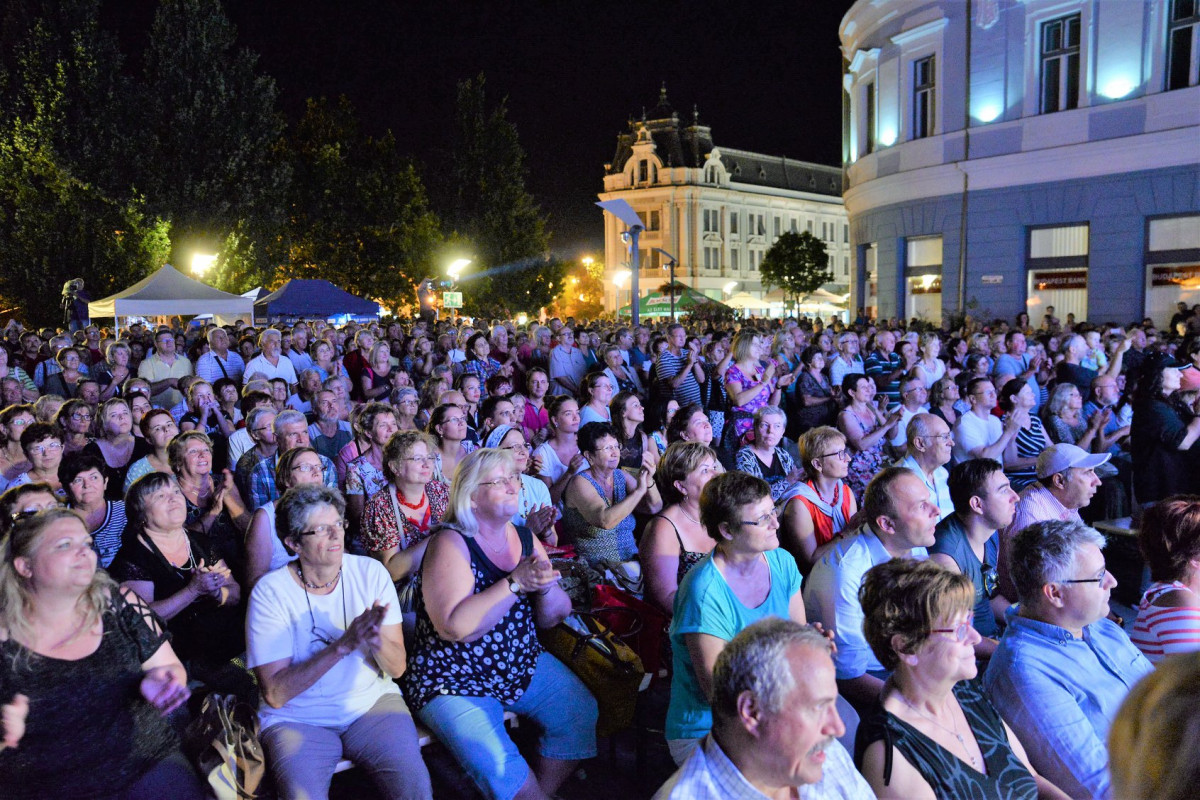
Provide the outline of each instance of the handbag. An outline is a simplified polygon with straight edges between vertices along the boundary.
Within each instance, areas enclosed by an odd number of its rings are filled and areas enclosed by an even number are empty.
[[[187,727],[184,738],[186,751],[201,777],[218,800],[252,800],[263,796],[260,790],[266,771],[266,760],[258,738],[259,726],[257,715],[251,707],[233,695],[211,693],[204,699],[199,716]]]
[[[539,631],[539,639],[546,650],[570,668],[596,699],[599,711],[596,732],[598,736],[609,736],[631,725],[633,721],[639,692],[646,677],[641,661],[631,648],[623,642],[605,625],[589,612],[574,612],[556,626]]]
[[[641,660],[646,673],[650,675],[652,681],[657,679],[662,668],[667,645],[667,629],[669,622],[668,616],[655,606],[619,588],[607,585],[598,585],[594,587],[591,611],[623,641],[631,647]]]

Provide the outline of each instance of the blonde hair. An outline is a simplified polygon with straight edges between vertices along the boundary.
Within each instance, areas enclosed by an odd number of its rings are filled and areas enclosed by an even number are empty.
[[[975,589],[970,578],[960,573],[952,572],[930,561],[917,561],[910,559],[892,559],[867,571],[858,594],[864,617],[863,633],[875,656],[886,669],[895,670],[900,662],[900,653],[912,653],[931,636],[934,625],[974,607]],[[893,645],[893,637],[900,637],[899,647]]]
[[[1186,800],[1195,796],[1200,779],[1200,651],[1170,656],[1163,660],[1128,693],[1113,722],[1108,740],[1113,791],[1111,796],[1133,800]]]
[[[751,347],[755,338],[760,338],[759,332],[751,329],[746,329],[741,331],[734,337],[731,348],[733,361],[744,361],[750,358],[751,352]]]
[[[468,537],[472,537],[478,532],[478,524],[472,505],[472,496],[479,487],[486,474],[500,465],[506,467],[511,471],[513,464],[512,454],[507,450],[496,448],[483,448],[474,451],[466,456],[457,466],[450,489],[448,506],[443,518],[443,522]]]
[[[72,519],[78,521],[83,530],[87,531],[86,523],[79,512],[64,508],[50,508],[38,512],[32,516],[17,521],[8,535],[0,539],[0,628],[11,637],[15,634],[17,640],[30,641],[33,637],[33,626],[30,620],[30,613],[37,601],[29,581],[16,570],[15,563],[16,558],[29,558],[34,552],[45,530],[52,524],[62,519]],[[111,603],[117,584],[102,569],[96,569],[91,581],[81,594],[76,605],[83,612],[84,618],[80,631],[90,630],[100,619]]]
[[[805,472],[808,477],[815,480],[818,474],[812,462],[824,455],[822,451],[826,449],[832,442],[839,440],[846,444],[846,436],[839,430],[830,426],[820,426],[811,429],[802,434],[797,444]]]

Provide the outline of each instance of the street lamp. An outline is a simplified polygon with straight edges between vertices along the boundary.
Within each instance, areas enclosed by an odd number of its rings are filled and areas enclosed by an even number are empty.
[[[739,281],[728,281],[723,287],[723,291],[725,295],[731,295],[734,288],[738,285]]]
[[[469,259],[461,258],[452,262],[447,268],[447,273],[450,278],[455,281],[459,279],[461,272],[473,262]]]
[[[666,267],[669,271],[669,283],[671,288],[670,299],[670,313],[672,322],[675,322],[675,279],[674,272],[677,262],[676,257],[661,248],[656,247],[652,248],[668,260]]]
[[[644,230],[644,226],[640,218],[628,202],[620,199],[595,203],[601,208],[629,226],[627,232],[631,241],[631,324],[636,327],[639,323],[639,310],[638,306],[639,286],[639,255],[638,242],[640,233]]]
[[[621,269],[613,275],[612,280],[613,285],[617,288],[617,312],[619,318],[619,312],[620,298],[625,284],[632,274],[630,270],[626,269]]]
[[[202,275],[215,265],[218,256],[211,254],[207,254],[197,253],[192,256],[191,269],[197,275]]]

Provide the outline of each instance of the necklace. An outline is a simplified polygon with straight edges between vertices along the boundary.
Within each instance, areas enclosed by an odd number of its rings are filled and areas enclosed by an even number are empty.
[[[331,587],[341,578],[341,567],[334,578],[324,584],[314,584],[307,581],[303,574],[302,568],[297,561],[297,574],[306,588],[314,590],[323,590]]]
[[[427,496],[423,487],[420,497],[417,502],[411,504],[407,502],[398,486],[396,488],[396,496],[399,503],[403,506],[412,510],[418,510],[426,502]]]
[[[502,552],[508,541],[507,528],[505,528],[504,535],[501,544],[494,547],[485,539],[477,534],[475,538],[483,543],[487,549],[494,553],[498,554]]]
[[[972,766],[979,771],[979,764],[974,754],[968,747],[964,737],[958,730],[957,718],[952,715],[952,719],[953,729],[946,727],[935,718],[927,714],[909,702],[902,692],[897,689],[896,694],[899,698],[901,702],[919,716],[931,722],[941,729],[954,736],[959,742],[967,756]]]
[[[684,508],[682,502],[678,507],[681,514],[695,525],[700,526],[701,524],[699,520],[691,516]]]

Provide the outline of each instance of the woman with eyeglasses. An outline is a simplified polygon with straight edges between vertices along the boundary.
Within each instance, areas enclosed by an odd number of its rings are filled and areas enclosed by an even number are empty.
[[[445,514],[449,498],[448,486],[434,476],[436,457],[436,442],[428,434],[417,431],[402,431],[393,435],[384,447],[383,462],[387,485],[367,501],[362,520],[359,543],[368,555],[382,562],[396,586],[406,623],[411,625],[414,608],[413,578],[420,568],[429,536]]]
[[[778,522],[768,484],[761,479],[738,471],[712,476],[700,494],[700,521],[715,546],[684,578],[675,600],[670,632],[673,663],[672,683],[665,732],[670,753],[677,764],[682,764],[712,727],[712,673],[717,657],[731,639],[748,625],[770,615],[806,624],[804,604],[800,589],[802,580],[793,558],[779,547]]]
[[[583,379],[580,394],[581,405],[580,409],[581,425],[585,425],[590,422],[611,422],[611,415],[608,407],[614,393],[614,384],[607,374],[603,372],[590,372]]]
[[[11,481],[21,474],[29,470],[32,465],[21,448],[20,438],[25,429],[36,422],[31,405],[13,404],[0,411],[0,491],[8,487]]]
[[[540,646],[536,631],[559,624],[572,608],[542,545],[527,528],[515,526],[511,521],[518,508],[519,482],[510,453],[497,449],[482,449],[466,457],[454,477],[446,519],[430,540],[418,577],[416,634],[409,669],[400,681],[412,709],[454,756],[486,798],[542,798],[553,796],[580,760],[595,756],[597,707],[594,699],[574,674]],[[528,765],[505,731],[503,715],[507,710],[530,719],[539,736],[536,761]]]
[[[186,529],[188,503],[175,476],[155,472],[136,480],[127,495],[125,509],[129,522],[123,544],[107,571],[125,589],[132,590],[166,621],[175,648],[191,676],[217,691],[231,691],[246,699],[254,698],[255,690],[246,673],[230,661],[244,651],[244,613],[240,586],[226,563],[233,553],[217,549],[207,538]]]
[[[737,469],[765,480],[770,484],[773,498],[778,500],[790,486],[799,480],[803,473],[796,465],[790,454],[780,445],[787,425],[787,418],[783,410],[776,406],[763,406],[754,413],[753,425],[754,439],[736,452],[735,461]]]
[[[131,463],[125,475],[123,489],[125,494],[138,478],[155,472],[173,474],[169,460],[168,447],[171,441],[179,434],[179,430],[170,412],[164,409],[151,409],[142,418],[139,424],[143,440],[152,450],[146,456]]]
[[[322,484],[292,486],[276,503],[277,536],[296,559],[262,577],[253,589],[247,615],[247,663],[257,675],[264,702],[259,706],[260,735],[281,799],[327,798],[334,768],[344,756],[371,775],[381,795],[387,799],[432,797],[429,775],[422,760],[413,718],[394,680],[405,672],[406,658],[397,593],[386,570],[373,559],[344,553],[345,504],[339,492]]]
[[[616,432],[608,423],[594,422],[581,426],[578,437],[580,450],[589,464],[589,468],[573,477],[563,495],[563,530],[565,539],[574,545],[580,558],[595,566],[608,562],[629,562],[637,558],[637,546],[634,539],[634,511],[653,515],[661,509],[662,502],[653,480],[654,461],[645,454],[639,472],[626,471],[619,466],[621,451]],[[640,575],[640,564],[635,564],[636,573]]]
[[[462,407],[447,402],[435,408],[431,414],[427,431],[435,438],[436,444],[434,475],[440,481],[449,484],[459,463],[470,453],[477,449],[477,444],[467,440],[467,415]]]
[[[54,423],[62,433],[63,437],[64,452],[73,452],[81,450],[91,441],[92,424],[95,416],[91,406],[81,399],[70,399],[63,404],[55,415]]]
[[[550,493],[544,482],[535,477],[536,463],[520,427],[513,425],[501,425],[491,431],[486,441],[486,447],[503,449],[512,455],[515,470],[520,479],[518,510],[511,521],[515,525],[528,527],[539,540],[553,546],[558,542],[554,524],[559,516],[551,501]]]
[[[415,420],[419,410],[419,396],[417,390],[410,385],[406,385],[393,390],[391,397],[391,403],[394,410],[399,431],[415,431],[420,430]]]
[[[360,450],[360,455],[347,463],[344,493],[347,505],[347,516],[352,536],[357,536],[366,500],[387,486],[384,468],[384,447],[399,429],[394,409],[385,403],[369,402],[358,417],[356,425],[360,433],[359,441],[367,445]]]
[[[861,720],[856,739],[856,761],[878,798],[970,797],[1033,800],[1037,798],[1067,798],[1066,794],[1035,772],[1020,741],[994,708],[979,685],[974,646],[981,638],[972,626],[975,587],[970,578],[928,561],[893,559],[867,571],[859,595],[864,616],[863,633],[878,661],[893,672],[884,685],[878,705]]]
[[[700,498],[702,490],[712,477],[722,472],[716,453],[709,447],[697,442],[678,442],[668,447],[656,466],[655,482],[664,503],[664,509],[648,523],[639,546],[639,557],[645,578],[646,598],[670,616],[673,612],[673,603],[680,584],[688,572],[713,549],[715,542],[707,534],[700,521]]]
[[[276,533],[276,500],[261,506],[254,512],[245,538],[246,564],[243,585],[248,593],[266,573],[278,569],[293,560],[296,556],[286,549]],[[278,456],[275,472],[276,487],[281,494],[294,486],[323,484],[323,467],[318,452],[313,447],[295,447]]]
[[[9,489],[0,494],[0,540],[8,534],[15,522],[47,508],[62,507],[61,503],[46,483],[28,483],[21,486]]]
[[[792,485],[779,499],[782,545],[795,559],[802,574],[807,575],[818,558],[818,550],[833,540],[848,524],[858,510],[854,494],[847,481],[851,456],[844,434],[828,425],[809,430],[800,437],[798,447],[806,479]]]
[[[64,453],[64,443],[60,429],[56,426],[44,423],[35,423],[25,427],[20,440],[23,453],[31,465],[30,469],[14,478],[9,484],[10,488],[30,483],[43,483],[49,485],[57,498],[65,503],[66,495],[58,476],[58,469]]]
[[[168,715],[188,699],[187,676],[158,617],[134,594],[120,589],[98,566],[90,535],[76,511],[50,508],[20,520],[0,543],[0,714],[4,735],[0,743],[0,790],[8,798],[141,797],[204,798],[200,782],[182,753]]]

